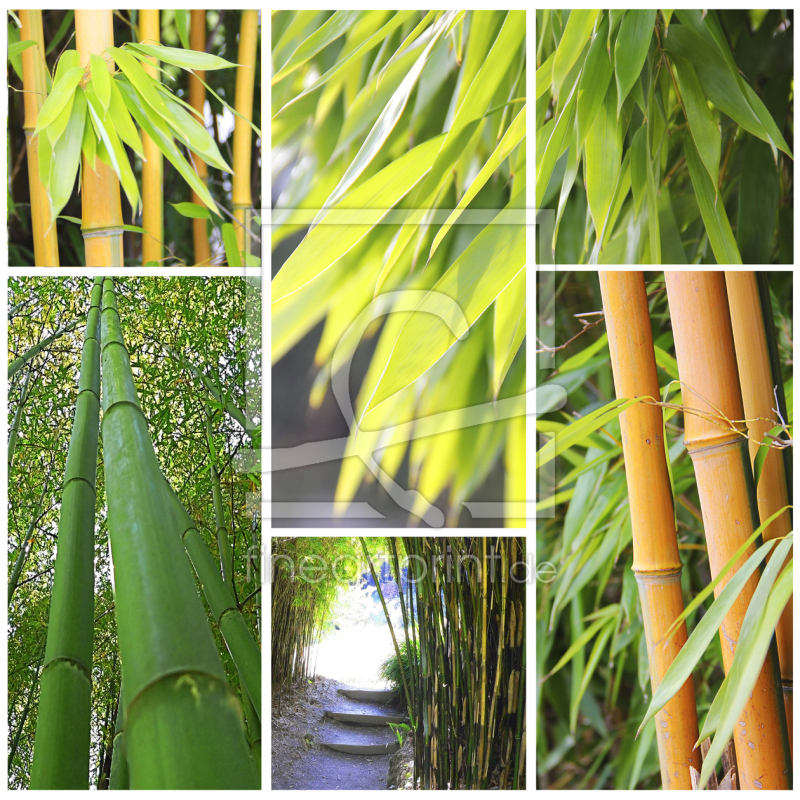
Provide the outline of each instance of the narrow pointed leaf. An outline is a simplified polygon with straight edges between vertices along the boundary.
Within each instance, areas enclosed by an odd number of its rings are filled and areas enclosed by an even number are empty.
[[[188,49],[173,48],[160,45],[151,45],[135,43],[130,43],[126,46],[145,55],[187,70],[198,70],[205,71],[236,67],[238,65],[215,55]]]
[[[628,10],[620,24],[620,31],[615,44],[615,71],[617,90],[617,115],[621,109],[625,99],[639,77],[643,67],[653,33],[656,14],[655,10],[646,9],[644,10]]]
[[[111,89],[111,79],[106,62],[98,55],[92,53],[90,57],[91,69],[91,80],[94,87],[94,91],[104,110],[108,110],[110,101]]]
[[[71,67],[64,75],[62,79],[54,84],[51,92],[40,109],[34,136],[54,122],[60,113],[72,98],[76,88],[82,79],[84,72],[81,67]]]
[[[578,143],[580,147],[585,140],[603,103],[613,71],[610,55],[606,47],[606,40],[608,28],[608,19],[604,17],[590,46],[581,75],[578,90],[577,109]]]
[[[63,135],[53,149],[53,162],[48,189],[51,207],[51,217],[54,221],[71,197],[80,162],[81,147],[86,119],[86,100],[83,90],[79,89],[75,92],[70,119]]]
[[[606,96],[585,141],[586,186],[589,206],[596,231],[602,231],[604,221],[612,199],[621,167],[622,151],[622,139],[617,122],[617,92],[615,82],[610,82]]]
[[[495,303],[493,342],[494,363],[492,376],[493,398],[497,399],[502,384],[526,334],[526,275],[524,269],[509,284],[498,297]]]
[[[577,60],[591,34],[600,11],[592,10],[575,9],[570,14],[566,27],[559,43],[553,65],[553,75],[552,82],[554,95],[558,97],[564,80]]]

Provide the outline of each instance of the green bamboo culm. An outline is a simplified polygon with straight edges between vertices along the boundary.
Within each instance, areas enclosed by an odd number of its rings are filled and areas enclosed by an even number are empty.
[[[135,387],[116,304],[113,279],[104,280],[102,320],[103,416],[102,430],[108,510],[108,523],[115,580],[116,616],[120,653],[125,675],[125,742],[131,789],[258,789],[260,780],[249,752],[241,706],[229,686],[180,538],[173,524],[173,501],[166,490]]]
[[[28,395],[28,388],[32,370],[30,366],[26,373],[20,393],[20,399],[14,417],[9,435],[8,444],[8,457],[7,459],[9,474],[12,467],[15,449],[18,438],[21,419],[24,408]]]
[[[213,504],[215,514],[216,536],[220,559],[223,582],[229,587],[233,598],[233,560],[225,518],[219,473],[216,466],[216,455],[213,440],[210,413],[207,417],[207,439],[209,447],[211,462],[210,466]]]
[[[120,689],[112,752],[112,761],[108,788],[112,790],[125,790],[129,788],[129,775],[125,747],[125,725],[124,718],[125,706],[124,683]]]
[[[30,551],[35,534],[37,524],[42,515],[42,509],[48,488],[48,481],[46,480],[43,487],[42,492],[20,548],[12,573],[9,580],[8,593],[8,604],[10,605],[13,595],[19,583],[19,579]]]
[[[30,785],[31,789],[88,789],[91,709],[91,680],[94,620],[94,538],[100,395],[100,347],[99,342],[102,278],[94,281],[82,352],[79,384],[62,493],[54,574],[44,666],[42,676]]]

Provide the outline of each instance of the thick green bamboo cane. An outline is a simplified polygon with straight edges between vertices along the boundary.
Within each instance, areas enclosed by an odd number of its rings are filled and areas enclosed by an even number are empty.
[[[172,499],[166,490],[135,387],[116,304],[113,280],[105,279],[102,318],[103,416],[102,424],[109,531],[115,579],[115,603],[120,655],[124,666],[126,694],[125,743],[132,789],[213,789],[258,788],[259,780],[249,752],[241,706],[227,683],[214,639],[174,522]]]
[[[36,525],[41,517],[43,504],[47,492],[49,480],[49,475],[45,480],[40,498],[27,530],[23,541],[9,581],[8,594],[8,601],[9,607],[14,593],[18,585],[21,573],[28,555],[31,549],[32,543],[36,530]]]
[[[72,331],[83,322],[83,318],[76,320],[61,328],[32,347],[9,364],[7,376],[9,380],[29,361],[45,348],[65,334]]]
[[[207,440],[209,448],[212,495],[215,514],[215,530],[221,566],[222,580],[230,588],[232,597],[236,597],[233,588],[233,557],[229,540],[224,511],[219,473],[216,466],[216,455],[213,440],[213,434],[211,426],[211,418],[209,414],[206,420],[206,426]]]
[[[23,410],[27,400],[29,383],[32,371],[30,366],[26,373],[20,393],[20,397],[17,408],[15,412],[8,440],[8,457],[7,459],[9,474],[12,466],[21,420]]]
[[[118,706],[112,751],[112,760],[109,781],[109,790],[125,790],[129,788],[129,775],[125,747],[125,725],[124,682],[119,693]]]
[[[30,785],[32,789],[88,789],[91,709],[91,680],[94,618],[94,537],[100,394],[100,346],[98,342],[102,278],[95,278],[83,347],[77,398],[63,486],[45,660],[43,669]]]

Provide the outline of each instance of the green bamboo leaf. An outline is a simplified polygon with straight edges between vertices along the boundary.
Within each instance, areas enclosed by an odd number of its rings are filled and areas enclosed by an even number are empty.
[[[144,154],[143,147],[138,131],[124,102],[116,80],[112,80],[110,84],[110,98],[109,111],[119,138],[141,156]]]
[[[61,138],[53,148],[52,155],[53,161],[48,188],[51,210],[51,219],[55,220],[71,196],[80,163],[81,147],[86,119],[86,98],[82,89],[77,89],[72,103],[70,119]]]
[[[701,742],[715,734],[717,730],[725,698],[729,684],[729,678],[730,672],[724,678],[722,683],[713,700],[703,724],[698,740],[695,746],[698,748]]]
[[[538,100],[549,89],[552,84],[553,68],[556,53],[554,51],[536,71],[535,79],[536,83],[536,99]]]
[[[84,72],[80,66],[68,69],[61,80],[55,82],[51,92],[40,109],[35,130],[33,135],[35,136],[54,122],[60,113],[72,99],[76,88],[82,79]]]
[[[661,367],[667,374],[668,376],[674,380],[679,380],[679,376],[677,362],[674,357],[656,345],[654,345],[655,358],[657,365]]]
[[[336,204],[359,177],[376,156],[399,120],[411,94],[432,51],[442,37],[446,35],[457,23],[464,12],[452,12],[446,13],[436,25],[435,30],[424,50],[408,73],[399,87],[381,113],[358,152],[346,171],[336,188],[326,202],[315,222],[323,216],[324,210]]]
[[[94,91],[104,110],[108,111],[111,97],[111,77],[108,71],[108,66],[102,57],[92,53],[90,57],[91,71],[91,80],[94,87]]]
[[[690,61],[678,56],[674,61],[674,65],[677,69],[677,78],[688,120],[689,127],[695,146],[716,190],[719,180],[719,166],[721,150],[721,134],[714,119],[696,73]]]
[[[628,94],[638,79],[644,65],[654,28],[656,11],[649,9],[627,11],[620,25],[620,31],[615,44],[615,71],[617,90],[617,107],[616,111],[618,115]]]
[[[626,12],[624,9],[611,9],[609,12],[610,25],[608,30],[607,47],[607,51],[610,58],[611,54],[611,37],[621,22]]]
[[[7,59],[10,61],[17,58],[20,54],[29,48],[36,46],[36,40],[23,40],[9,45]]]
[[[46,48],[45,54],[49,56],[52,51],[59,45],[72,24],[74,17],[74,10],[70,9],[65,15],[55,34],[50,40]]]
[[[578,146],[582,146],[604,101],[613,71],[613,67],[606,46],[606,42],[608,26],[608,18],[604,17],[590,46],[582,72],[578,89],[577,110]]]
[[[432,244],[428,259],[430,261],[442,240],[455,221],[483,187],[501,164],[511,152],[526,136],[526,105],[524,105],[507,129],[502,139],[492,154],[487,160],[464,194],[456,207],[437,233]]]
[[[259,137],[262,135],[260,129],[254,125],[252,121],[248,119],[238,112],[235,107],[226,102],[226,100],[218,95],[199,75],[195,73],[195,77],[200,81],[206,89],[210,93],[228,110],[233,114],[246,122]]]
[[[753,264],[768,264],[771,260],[774,242],[780,193],[780,178],[769,147],[763,141],[753,138],[745,146],[741,169],[736,237],[738,247],[744,263]]]
[[[705,95],[714,105],[737,122],[747,131],[782,150],[791,157],[791,152],[782,135],[763,104],[749,85],[745,84],[744,95],[724,59],[717,50],[685,25],[677,25],[670,29],[669,36],[663,39],[662,45],[669,56],[682,56],[692,63]]]
[[[631,183],[634,202],[634,217],[637,217],[647,191],[647,159],[645,138],[646,134],[645,125],[641,125],[634,135],[631,146]]]
[[[363,239],[379,220],[375,218],[365,222],[358,222],[359,218],[372,209],[386,211],[398,203],[422,178],[432,165],[444,137],[441,135],[416,147],[393,162],[353,191],[337,206],[330,210],[324,223],[313,228],[284,264],[272,282],[272,303],[274,304],[302,288],[325,272],[342,256]]]
[[[555,674],[573,658],[601,629],[608,625],[608,618],[614,616],[618,613],[620,606],[615,603],[603,607],[596,615],[600,617],[582,633],[570,646],[564,655],[554,667],[541,680],[545,680]]]
[[[772,557],[766,566],[748,608],[743,622],[730,671],[730,679],[717,724],[717,731],[704,761],[699,786],[704,786],[727,744],[733,730],[764,666],[778,620],[791,596],[793,588],[793,564],[791,560],[782,573],[783,565],[792,545],[793,538],[791,534],[778,544]],[[780,572],[781,581],[776,583]]]
[[[181,215],[188,218],[201,219],[210,219],[210,214],[207,208],[191,202],[182,202],[180,203],[170,203]]]
[[[287,61],[274,75],[271,82],[273,86],[279,81],[304,64],[318,52],[344,34],[360,19],[365,12],[361,11],[336,11],[325,23],[318,28],[296,48]]]
[[[589,685],[589,683],[595,671],[609,638],[615,632],[617,625],[617,619],[612,619],[607,621],[594,643],[589,659],[583,672],[578,690],[571,703],[571,718],[577,723],[577,712],[581,701]],[[575,730],[575,725],[573,724],[571,730],[574,734]]]
[[[494,221],[483,229],[432,288],[431,302],[425,304],[426,312],[412,313],[400,333],[387,365],[365,409],[364,414],[415,381],[440,359],[469,329],[524,267],[526,258],[525,226],[511,222],[518,216],[518,209],[524,208],[525,192],[520,191]],[[454,334],[443,320],[454,319],[454,306],[460,309],[466,321],[466,330],[458,326]]]
[[[242,263],[235,230],[231,223],[224,223],[222,226],[222,234],[226,257],[229,266],[234,267],[241,267]]]
[[[713,252],[718,264],[741,264],[742,262],[725,210],[724,203],[717,201],[716,187],[711,183],[711,179],[698,153],[691,136],[684,138],[685,154],[691,180]]]
[[[615,187],[601,231],[597,236],[594,247],[590,256],[590,264],[605,263],[615,263],[611,250],[608,246],[610,237],[631,187],[631,172],[630,165],[631,149],[629,148],[625,153]],[[611,262],[606,261],[611,256]]]
[[[537,171],[536,190],[536,208],[541,206],[557,160],[568,146],[575,123],[577,92],[577,85],[572,88],[571,93],[558,118],[545,147],[541,162]]]
[[[773,439],[778,437],[783,430],[783,426],[779,424],[770,429],[759,446],[753,463],[754,481],[756,488],[759,483],[765,461],[770,451]]]
[[[79,53],[75,49],[64,51],[59,58],[56,67],[55,75],[53,81],[54,83],[58,83],[65,75],[69,69],[81,66]]]
[[[621,168],[622,152],[622,136],[617,121],[617,91],[615,82],[610,82],[606,96],[585,141],[585,175],[588,203],[596,231],[601,232],[614,194]]]
[[[572,128],[571,135],[568,146],[567,162],[560,192],[558,207],[552,242],[552,250],[554,259],[558,234],[562,217],[580,165],[580,156],[582,149],[579,143],[579,129],[577,123]]]
[[[572,447],[581,444],[589,435],[617,417],[630,406],[641,401],[641,398],[628,399],[624,398],[618,398],[571,424],[561,433],[555,436],[542,447],[537,453],[537,469]]]
[[[661,239],[658,204],[650,145],[653,117],[648,115],[646,126],[645,142],[646,162],[646,179],[648,203],[648,223],[650,238],[650,262],[661,265]],[[652,108],[653,84],[651,84],[649,108]]]
[[[747,582],[775,545],[776,540],[770,540],[760,547],[733,575],[697,625],[667,671],[655,692],[646,714],[639,728],[639,732],[681,688],[710,643],[718,633],[719,628],[725,617]]]
[[[68,100],[66,104],[54,121],[47,127],[45,132],[53,148],[65,130],[71,116],[71,111],[75,95],[74,93]]]
[[[571,12],[559,44],[553,64],[553,94],[558,98],[563,82],[580,55],[591,34],[600,11],[596,10],[583,10],[576,9]]]
[[[159,117],[146,113],[137,94],[131,86],[125,81],[119,81],[118,85],[125,104],[142,129],[156,144],[167,159],[172,163],[194,191],[210,210],[221,216],[211,196],[205,183],[199,179],[195,171],[186,161],[175,144],[167,126]]]
[[[523,269],[500,294],[495,303],[493,334],[494,353],[493,376],[493,398],[497,399],[504,380],[526,334],[526,275]]]
[[[206,71],[236,67],[238,65],[215,55],[188,49],[188,44],[185,49],[167,47],[162,45],[149,45],[137,43],[127,43],[125,47],[149,57],[153,57],[160,61],[191,71],[196,70]]]
[[[96,172],[97,141],[90,118],[88,118],[84,130],[81,147],[88,166],[91,170]]]
[[[190,20],[191,16],[190,11],[183,9],[179,9],[174,11],[175,15],[176,25],[181,43],[182,47],[186,50],[190,50]]]

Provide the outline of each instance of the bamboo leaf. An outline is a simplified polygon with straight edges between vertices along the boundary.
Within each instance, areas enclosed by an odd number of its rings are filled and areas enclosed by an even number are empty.
[[[770,540],[760,547],[733,575],[692,632],[687,641],[673,661],[655,692],[646,714],[639,728],[639,732],[681,688],[710,643],[716,635],[725,617],[749,579],[772,549],[777,540]]]
[[[685,154],[691,180],[713,252],[718,264],[741,264],[742,262],[725,210],[724,203],[716,201],[716,187],[711,183],[711,179],[698,153],[691,136],[685,138]]]
[[[559,228],[566,205],[577,175],[580,163],[580,155],[582,147],[579,143],[579,131],[577,122],[572,128],[571,135],[568,146],[567,162],[561,187],[558,207],[552,242],[552,250],[554,259]]]
[[[54,166],[51,170],[48,188],[51,210],[51,219],[55,220],[71,196],[80,163],[81,147],[86,119],[86,100],[83,90],[78,89],[75,93],[71,109],[71,115],[63,135],[53,149],[53,158]]]
[[[94,87],[94,91],[104,110],[108,111],[111,97],[111,77],[108,71],[108,66],[101,56],[92,53],[90,57],[91,71],[91,81]]]
[[[653,166],[650,148],[650,142],[653,118],[648,115],[646,126],[645,142],[646,162],[646,179],[648,203],[648,221],[650,245],[650,262],[661,265],[661,239],[658,204]],[[651,84],[650,99],[649,107],[652,108],[653,84]]]
[[[272,86],[308,61],[315,54],[344,34],[360,19],[364,12],[360,11],[336,11],[325,23],[318,28],[296,48],[285,64],[276,72],[271,81]]]
[[[182,216],[195,219],[210,219],[210,213],[206,207],[190,202],[183,202],[179,203],[170,203]]]
[[[241,267],[242,265],[235,229],[231,223],[224,223],[222,226],[222,234],[226,257],[229,266],[234,267]]]
[[[425,312],[412,313],[400,333],[383,374],[365,408],[364,414],[415,381],[432,366],[458,341],[526,265],[525,226],[511,222],[518,216],[517,209],[523,208],[525,195],[524,190],[516,195],[494,221],[484,228],[431,289],[431,302],[425,304]],[[454,335],[443,320],[454,320],[455,308],[459,308],[466,322],[466,329],[456,322]]]
[[[617,122],[617,91],[615,82],[610,82],[606,96],[585,141],[585,175],[588,203],[596,232],[601,232],[609,209],[621,169],[622,149],[622,139]]]
[[[17,58],[20,54],[29,48],[37,45],[36,41],[32,40],[23,40],[9,45],[8,49],[7,60],[10,61]]]
[[[74,10],[70,9],[65,15],[58,29],[47,45],[45,55],[48,56],[60,43],[72,24],[74,17]]]
[[[634,135],[631,146],[631,184],[634,202],[634,216],[637,217],[647,191],[648,170],[645,137],[646,133],[645,125],[641,125]]]
[[[591,34],[600,11],[576,9],[571,12],[559,44],[553,64],[553,75],[552,82],[554,95],[558,97],[564,80],[577,60]]]
[[[697,741],[696,746],[699,746],[701,742],[713,735],[717,730],[722,709],[729,684],[729,678],[730,672],[724,678],[722,683],[713,700],[708,712]]]
[[[573,89],[557,120],[545,147],[540,166],[537,171],[536,192],[536,207],[541,206],[557,160],[567,147],[571,138],[571,133],[575,124],[577,89],[577,84]]]
[[[606,42],[608,26],[608,18],[604,17],[590,46],[581,75],[578,89],[577,110],[578,146],[582,146],[604,102],[613,71],[613,67],[606,46]]]
[[[537,100],[552,86],[553,65],[556,56],[555,50],[537,70],[535,75],[536,87],[536,98]]]
[[[82,67],[72,67],[66,71],[61,80],[54,82],[52,90],[46,99],[39,112],[37,123],[34,133],[36,135],[53,123],[72,98],[78,85],[82,79],[84,72]]]
[[[126,47],[138,53],[155,58],[160,61],[191,71],[195,70],[206,71],[236,67],[236,63],[230,62],[218,56],[189,49],[172,48],[161,45],[148,45],[137,43],[127,43]]]
[[[619,34],[616,41],[614,63],[617,91],[617,117],[628,94],[638,79],[643,68],[653,33],[656,11],[649,9],[642,10],[628,10],[621,22]]]
[[[780,178],[769,147],[763,142],[755,138],[746,143],[742,163],[739,190],[738,216],[736,235],[737,244],[744,264],[768,264],[771,260],[774,242],[780,193]]]
[[[677,78],[688,120],[689,127],[695,146],[716,190],[719,179],[719,167],[721,148],[721,136],[693,66],[688,60],[679,57],[674,60],[677,71]]]
[[[143,146],[138,131],[124,102],[116,81],[112,80],[110,84],[110,96],[109,111],[119,138],[134,150],[140,157],[144,155]]]
[[[775,584],[794,540],[791,534],[778,544],[772,557],[767,564],[748,607],[739,636],[733,662],[729,671],[730,679],[717,725],[717,731],[704,761],[699,785],[704,786],[711,772],[726,746],[735,725],[763,669],[778,620],[792,593],[793,566],[791,561],[781,575],[782,580]]]
[[[190,20],[191,16],[190,11],[183,9],[175,10],[175,21],[182,47],[186,50],[190,50]]]
[[[497,399],[502,384],[526,334],[526,277],[523,269],[500,294],[495,303],[493,334],[494,353],[493,376],[493,398]]]
[[[68,100],[66,104],[54,121],[48,126],[45,132],[50,141],[52,147],[54,147],[58,140],[65,130],[71,116],[71,111],[75,95],[74,93]]]
[[[555,674],[573,658],[595,635],[599,631],[603,628],[608,625],[608,617],[612,617],[616,615],[619,609],[619,604],[611,604],[602,608],[599,613],[599,619],[597,619],[573,642],[559,661],[542,680],[545,680]]]
[[[608,620],[595,641],[589,659],[583,672],[578,690],[576,695],[573,699],[571,705],[571,716],[576,722],[577,718],[577,710],[593,676],[601,656],[610,637],[617,627],[617,619]],[[572,731],[574,734],[575,728],[573,724]]]
[[[764,464],[767,457],[771,449],[772,440],[778,437],[783,430],[783,426],[779,424],[771,428],[765,436],[757,451],[753,464],[754,480],[755,487],[758,487]]]

